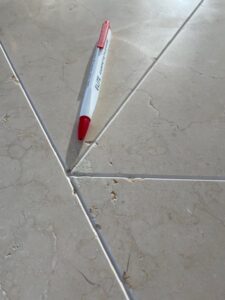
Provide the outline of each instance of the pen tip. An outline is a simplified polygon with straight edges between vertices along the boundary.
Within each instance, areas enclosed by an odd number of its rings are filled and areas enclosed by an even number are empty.
[[[85,138],[87,131],[89,127],[90,121],[91,121],[89,117],[87,116],[82,116],[79,118],[78,133],[78,138],[79,140],[83,140]]]

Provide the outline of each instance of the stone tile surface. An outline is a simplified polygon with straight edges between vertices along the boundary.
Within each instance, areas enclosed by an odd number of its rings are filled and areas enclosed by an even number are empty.
[[[214,299],[223,300],[225,295],[225,287],[224,283],[225,269],[225,184],[213,182],[176,182],[141,180],[128,180],[84,179],[80,178],[77,183],[80,187],[83,196],[93,216],[101,227],[102,232],[110,246],[112,253],[124,272],[124,279],[133,290],[137,299],[172,300],[209,300]]]
[[[224,80],[225,76],[225,62],[224,58],[225,48],[225,24],[224,13],[225,5],[224,1],[205,1],[182,31],[176,38],[155,66],[147,78],[114,121],[99,140],[97,146],[93,148],[77,170],[82,172],[107,173],[118,173],[170,175],[205,176],[225,176],[225,162],[224,157],[225,141],[224,137],[225,131],[225,104],[224,100],[225,90]]]
[[[73,196],[70,188],[57,162],[19,88],[15,78],[10,72],[1,53],[0,58],[0,105],[1,109],[0,118],[0,217],[0,300],[42,300],[47,299],[51,300],[94,299],[124,299],[119,287],[83,215]]]
[[[3,0],[0,4],[0,37],[5,46],[52,137],[64,161],[68,168],[72,166],[83,146],[87,145],[78,144],[76,140],[76,130],[73,130],[78,110],[82,83],[87,65],[99,32],[99,28],[103,20],[107,18],[112,22],[113,37],[99,102],[87,140],[93,140],[119,105],[126,97],[137,82],[194,8],[197,4],[198,0],[181,1],[177,0],[155,1],[140,0],[124,1],[70,0],[66,1],[42,0],[27,0],[21,1]]]

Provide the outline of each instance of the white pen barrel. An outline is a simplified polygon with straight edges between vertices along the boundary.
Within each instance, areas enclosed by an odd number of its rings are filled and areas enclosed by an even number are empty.
[[[104,48],[103,49],[97,48],[96,47],[96,52],[95,52],[92,65],[90,71],[86,89],[84,95],[82,102],[80,113],[80,116],[87,116],[91,118],[95,109],[97,102],[100,89],[104,70],[106,62],[106,58],[108,53],[110,41],[111,39],[111,30],[109,30],[108,33]]]

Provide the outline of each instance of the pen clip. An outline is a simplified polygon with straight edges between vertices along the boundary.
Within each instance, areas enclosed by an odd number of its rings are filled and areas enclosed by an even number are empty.
[[[98,42],[97,43],[97,48],[101,48],[100,49],[104,48],[104,47],[106,40],[108,32],[108,31],[110,28],[110,23],[107,19],[103,24],[101,30]]]

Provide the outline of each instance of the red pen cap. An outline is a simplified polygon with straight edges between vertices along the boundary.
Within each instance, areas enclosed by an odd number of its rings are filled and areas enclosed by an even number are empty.
[[[108,31],[110,28],[110,23],[107,19],[103,24],[101,30],[98,42],[97,43],[97,48],[102,48],[100,49],[104,48],[105,42],[107,37]]]
[[[78,138],[79,140],[83,140],[85,137],[87,133],[90,123],[91,120],[90,119],[88,116],[80,116],[79,120],[78,129]]]

